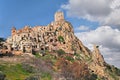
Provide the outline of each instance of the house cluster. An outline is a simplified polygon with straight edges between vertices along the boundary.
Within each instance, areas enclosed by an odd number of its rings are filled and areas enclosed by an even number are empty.
[[[7,39],[5,44],[8,50],[9,51],[13,51],[15,55],[16,54],[15,51],[18,51],[22,53],[32,53],[34,51],[44,51],[46,50],[51,51],[55,51],[59,49],[63,49],[66,52],[70,53],[74,53],[75,52],[71,49],[72,43],[71,45],[72,40],[74,40],[75,39],[73,30],[72,26],[69,22],[65,21],[63,12],[56,12],[54,16],[54,21],[49,24],[46,26],[33,26],[35,27],[25,26],[24,28],[17,30],[14,26],[11,31],[11,36],[8,38]]]

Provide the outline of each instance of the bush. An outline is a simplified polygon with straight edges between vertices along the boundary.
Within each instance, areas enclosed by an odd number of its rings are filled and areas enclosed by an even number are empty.
[[[68,56],[64,57],[69,61],[73,62],[74,60],[72,57]]]
[[[108,64],[106,64],[107,69],[111,72],[118,76],[120,76],[120,69],[116,68],[118,67],[111,66]]]
[[[92,73],[94,74],[91,74],[90,79],[91,80],[96,80],[98,78],[96,74]]]
[[[60,56],[66,53],[65,52],[65,51],[61,49],[60,49],[57,51],[58,55],[59,56]]]
[[[62,36],[58,36],[58,39],[60,42],[64,42],[64,38]]]
[[[120,69],[119,69],[115,67],[115,74],[119,76],[120,76]]]

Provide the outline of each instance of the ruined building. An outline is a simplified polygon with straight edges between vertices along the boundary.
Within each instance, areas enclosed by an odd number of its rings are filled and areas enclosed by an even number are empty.
[[[56,12],[54,16],[54,21],[49,24],[46,26],[36,26],[34,27],[26,26],[23,28],[19,30],[17,30],[14,26],[11,31],[11,35],[7,40],[7,44],[8,48],[10,51],[13,50],[22,51],[22,53],[32,53],[32,51],[36,51],[45,50],[51,51],[55,50],[62,49],[69,53],[73,53],[72,46],[71,42],[74,42],[74,34],[72,26],[69,22],[65,21],[63,12]]]
[[[68,54],[73,56],[75,60],[79,60],[85,62],[88,66],[90,70],[94,73],[99,75],[100,76],[107,78],[107,79],[104,80],[114,80],[105,70],[107,69],[106,64],[106,63],[104,60],[104,59],[99,50],[99,46],[95,45],[94,44],[94,49],[95,50],[91,51],[86,47],[85,47],[79,39],[74,35],[74,31],[72,26],[70,22],[69,22],[64,19],[64,15],[63,12],[56,12],[54,16],[54,21],[52,22],[46,26],[33,26],[35,27],[25,26],[24,28],[17,30],[14,26],[11,31],[11,35],[6,41],[4,44],[4,45],[7,51],[5,52],[7,53],[11,52],[16,55],[17,54],[23,54],[27,53],[30,54],[36,52],[43,53],[43,55],[46,51],[52,54],[57,54],[56,50],[57,51],[63,49],[65,52],[67,56]],[[4,49],[0,49],[1,50],[0,53],[4,53]]]

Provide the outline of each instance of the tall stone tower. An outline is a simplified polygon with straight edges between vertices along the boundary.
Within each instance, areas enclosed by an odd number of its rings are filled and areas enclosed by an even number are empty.
[[[56,12],[54,16],[55,21],[60,21],[64,20],[64,16],[63,12]]]
[[[15,33],[16,35],[16,28],[14,27],[12,27],[11,33],[12,37]]]

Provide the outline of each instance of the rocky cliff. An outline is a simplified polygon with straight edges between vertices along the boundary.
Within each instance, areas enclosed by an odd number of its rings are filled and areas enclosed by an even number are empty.
[[[106,80],[119,80],[118,76],[117,76],[114,74],[112,74],[116,77],[111,76],[111,73],[114,73],[111,71],[110,73],[108,69],[108,68],[107,64],[108,65],[105,61],[99,50],[99,46],[95,45],[93,45],[94,49],[95,50],[91,51],[86,47],[82,44],[82,43],[74,34],[72,25],[68,22],[65,21],[61,28],[61,29],[64,28],[69,27],[66,29],[61,30],[61,34],[59,35],[63,36],[64,40],[65,40],[65,44],[61,44],[60,47],[61,45],[61,49],[63,49],[66,53],[73,54],[75,59],[77,59],[76,53],[77,54],[78,54],[80,58],[80,62],[81,61],[85,62],[88,66],[88,67],[92,73],[94,73],[101,77],[101,79]]]

